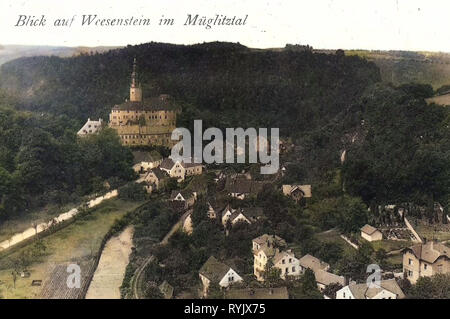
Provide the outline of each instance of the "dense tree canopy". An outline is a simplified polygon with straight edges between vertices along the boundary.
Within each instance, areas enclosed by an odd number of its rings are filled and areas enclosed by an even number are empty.
[[[419,204],[426,204],[430,201],[438,201],[447,206],[450,187],[450,175],[449,128],[448,124],[449,110],[435,105],[427,105],[420,94],[414,93],[407,94],[403,89],[398,89],[388,86],[377,85],[366,92],[361,101],[359,114],[362,122],[362,128],[360,138],[349,148],[347,159],[343,167],[344,187],[351,193],[361,197],[368,203],[374,202],[379,204],[390,203],[413,202]]]
[[[117,135],[110,129],[103,130],[100,134],[81,139],[76,138],[76,132],[70,119],[65,116],[57,116],[46,114],[41,116],[33,113],[17,111],[3,105],[0,109],[0,207],[0,218],[31,208],[52,202],[63,203],[89,193],[105,190],[103,183],[108,180],[110,187],[117,187],[120,183],[134,178],[134,174],[131,168],[132,156],[130,150],[121,146]]]

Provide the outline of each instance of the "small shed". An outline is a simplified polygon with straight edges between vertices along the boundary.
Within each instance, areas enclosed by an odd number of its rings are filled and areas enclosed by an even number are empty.
[[[365,239],[370,242],[375,241],[382,240],[383,238],[382,232],[380,231],[376,228],[370,225],[367,224],[361,228],[361,237]]]

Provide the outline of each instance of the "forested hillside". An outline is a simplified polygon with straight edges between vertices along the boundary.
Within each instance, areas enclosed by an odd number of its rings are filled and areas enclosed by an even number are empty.
[[[144,97],[164,92],[175,97],[183,105],[183,124],[194,117],[202,118],[207,124],[222,127],[279,127],[284,135],[298,134],[322,124],[324,120],[332,118],[360,95],[364,88],[380,79],[380,74],[375,65],[357,57],[346,57],[342,54],[315,54],[311,52],[284,51],[280,52],[251,50],[239,44],[211,43],[188,46],[148,43],[107,52],[103,54],[85,55],[69,58],[47,57],[22,58],[2,65],[0,73],[0,87],[20,97],[20,103],[23,108],[62,114],[84,120],[89,116],[94,119],[99,116],[106,117],[112,106],[127,99],[132,60],[137,57],[138,69],[143,87]]]
[[[76,136],[76,132],[73,128],[76,122],[68,117],[60,115],[49,115],[43,116],[29,112],[17,111],[0,100],[0,222],[6,218],[43,206],[50,203],[62,204],[77,200],[84,195],[105,190],[105,181],[112,187],[116,187],[123,182],[135,177],[131,168],[132,156],[130,150],[122,147],[115,132],[109,129],[103,130],[101,134],[80,140]]]

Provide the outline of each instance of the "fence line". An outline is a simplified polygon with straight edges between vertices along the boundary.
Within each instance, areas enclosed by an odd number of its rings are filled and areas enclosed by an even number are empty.
[[[421,238],[412,226],[408,220],[404,215],[405,214],[405,210],[404,209],[400,210],[400,208],[398,212],[403,219],[407,227],[412,233],[416,239],[417,242],[422,243],[423,243],[422,239]]]
[[[347,237],[343,235],[340,235],[340,237],[344,240],[350,245],[354,248],[358,250],[359,248],[359,246],[352,242]]]

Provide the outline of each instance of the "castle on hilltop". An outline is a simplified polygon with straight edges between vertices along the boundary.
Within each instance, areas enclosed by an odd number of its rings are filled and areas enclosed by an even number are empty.
[[[116,130],[123,145],[129,146],[148,145],[160,145],[168,147],[172,147],[176,142],[171,140],[171,133],[176,127],[176,117],[179,109],[169,95],[163,94],[157,97],[148,98],[144,100],[142,96],[142,90],[140,84],[137,79],[136,64],[136,59],[134,59],[133,66],[133,70],[131,75],[130,98],[123,103],[113,107],[109,117],[109,127]]]

